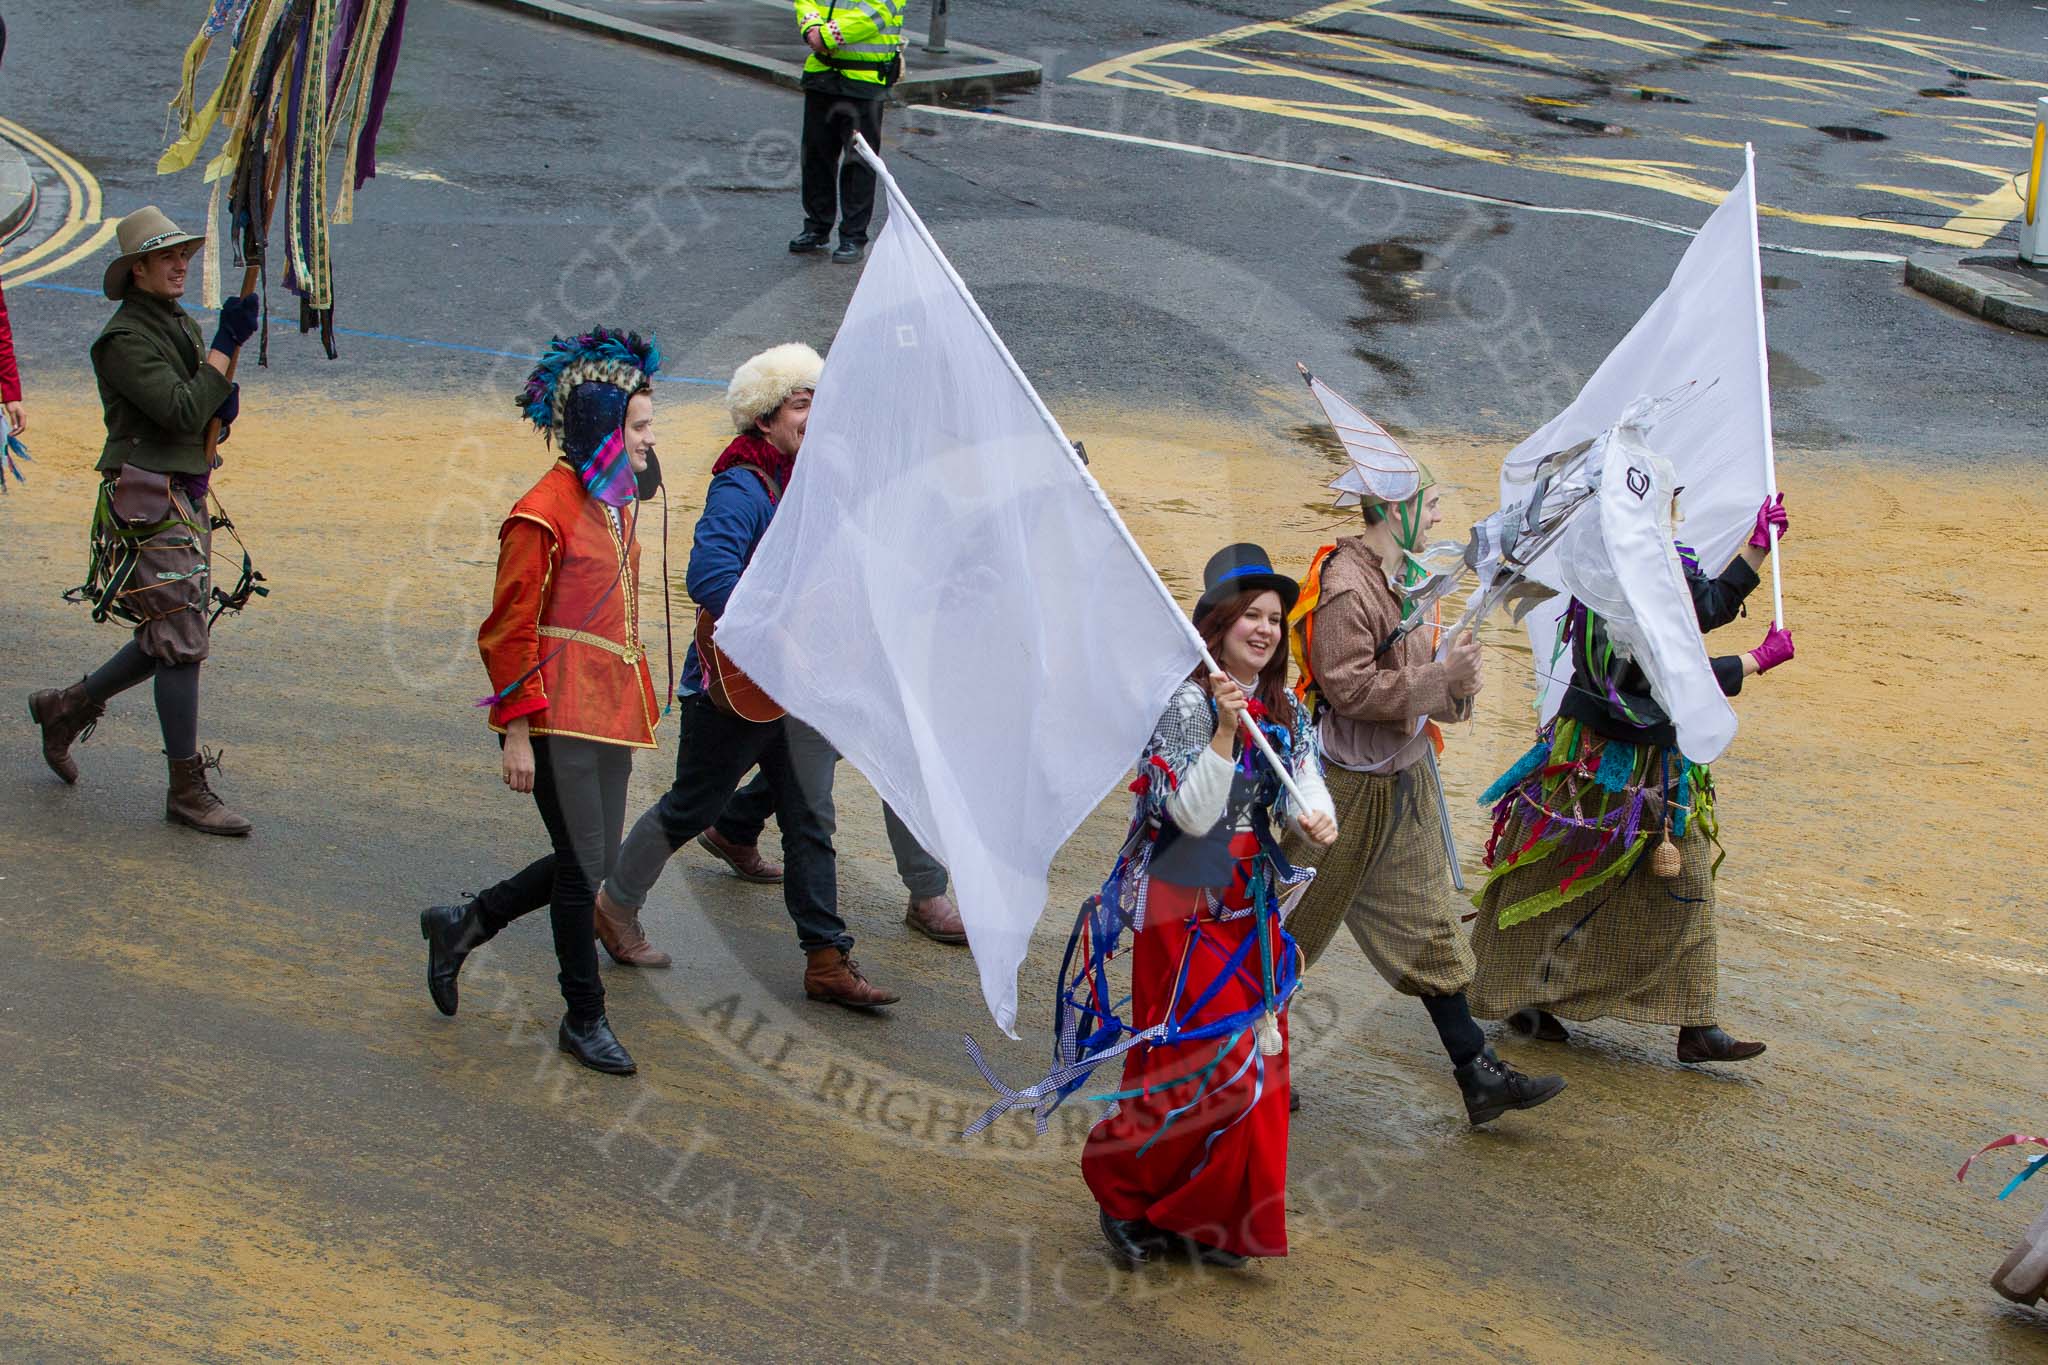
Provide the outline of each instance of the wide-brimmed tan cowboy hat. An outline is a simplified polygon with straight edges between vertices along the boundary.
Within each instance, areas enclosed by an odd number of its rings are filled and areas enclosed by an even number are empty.
[[[132,278],[130,267],[138,258],[150,252],[190,243],[203,243],[205,235],[185,233],[153,204],[137,210],[123,218],[117,226],[117,243],[120,253],[108,265],[104,278],[104,291],[107,298],[117,300],[124,298]]]

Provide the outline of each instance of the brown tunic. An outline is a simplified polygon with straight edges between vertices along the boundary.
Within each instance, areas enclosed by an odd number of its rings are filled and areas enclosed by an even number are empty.
[[[1320,729],[1340,831],[1332,848],[1316,851],[1296,836],[1285,845],[1290,860],[1318,868],[1318,875],[1287,922],[1309,965],[1319,957],[1341,922],[1348,925],[1379,973],[1395,990],[1412,995],[1455,995],[1470,982],[1475,964],[1458,923],[1466,907],[1455,891],[1436,808],[1437,784],[1432,768],[1420,763],[1431,742],[1420,726],[1426,718],[1456,719],[1470,708],[1450,696],[1446,666],[1434,660],[1434,630],[1418,628],[1375,659],[1375,653],[1401,621],[1400,605],[1377,553],[1360,536],[1340,539],[1322,567],[1322,593],[1310,621],[1309,661],[1326,706]]]

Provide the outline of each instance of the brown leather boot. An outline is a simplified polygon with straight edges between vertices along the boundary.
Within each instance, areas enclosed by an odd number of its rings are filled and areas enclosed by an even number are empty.
[[[169,788],[166,805],[166,819],[206,833],[227,836],[247,836],[252,830],[252,823],[231,809],[211,790],[206,777],[207,768],[219,771],[220,755],[202,753],[189,758],[169,760]]]
[[[670,955],[654,947],[644,934],[636,912],[626,911],[610,899],[601,885],[596,894],[594,920],[596,935],[614,961],[621,966],[664,968],[672,964]]]
[[[942,892],[938,896],[925,898],[911,897],[906,911],[905,923],[916,931],[937,942],[950,945],[966,945],[968,938],[958,907],[950,893]]]
[[[864,977],[857,964],[845,950],[835,947],[807,950],[807,964],[803,983],[806,996],[812,1000],[859,1008],[869,1008],[897,1003],[899,997],[874,986]]]
[[[784,881],[783,866],[768,861],[762,856],[757,845],[742,845],[726,839],[713,829],[704,832],[698,839],[698,844],[728,864],[736,876],[747,882],[763,884],[774,884]]]
[[[75,784],[79,776],[77,764],[70,754],[71,746],[86,739],[104,711],[104,705],[91,699],[85,691],[84,678],[67,688],[37,691],[28,699],[32,718],[41,728],[43,755],[48,766],[67,784]]]

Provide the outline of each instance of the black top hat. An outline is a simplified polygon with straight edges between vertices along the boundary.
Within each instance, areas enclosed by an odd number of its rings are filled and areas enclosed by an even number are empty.
[[[1204,570],[1205,588],[1194,609],[1193,618],[1198,627],[1210,610],[1225,600],[1242,592],[1270,590],[1280,595],[1284,614],[1292,611],[1300,592],[1298,581],[1273,571],[1267,551],[1255,544],[1239,543],[1224,548],[1211,557]]]

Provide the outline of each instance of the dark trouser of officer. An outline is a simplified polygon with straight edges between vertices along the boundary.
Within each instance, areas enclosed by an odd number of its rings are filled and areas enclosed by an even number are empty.
[[[851,148],[852,137],[857,132],[879,153],[884,100],[879,91],[874,99],[806,90],[801,152],[801,178],[805,225],[803,234],[790,244],[793,252],[819,251],[828,243],[836,215],[839,223],[840,249],[834,257],[858,261],[867,242],[876,189],[876,175]]]

